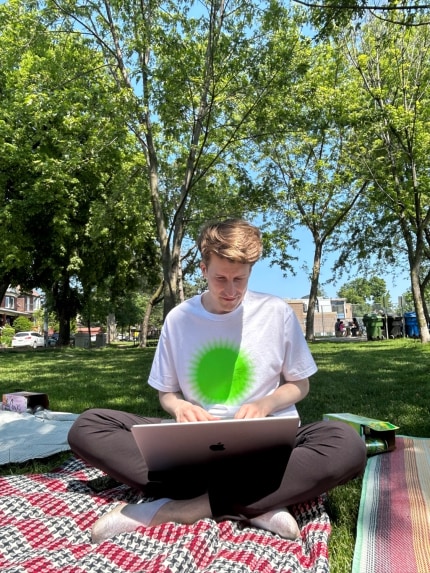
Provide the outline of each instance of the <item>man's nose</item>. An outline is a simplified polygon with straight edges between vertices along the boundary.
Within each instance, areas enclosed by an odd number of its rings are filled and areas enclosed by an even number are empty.
[[[234,281],[227,281],[225,285],[225,290],[227,295],[233,295],[235,291],[235,288]]]

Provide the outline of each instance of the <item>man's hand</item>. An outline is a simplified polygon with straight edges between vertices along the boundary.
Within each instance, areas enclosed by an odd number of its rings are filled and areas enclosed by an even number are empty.
[[[170,414],[174,418],[176,422],[185,422],[208,421],[216,420],[218,418],[210,414],[203,408],[193,404],[183,399],[182,394],[170,392],[165,393],[160,391],[159,394],[160,403],[164,410]]]
[[[234,419],[243,419],[258,418],[265,417],[270,414],[270,411],[265,403],[264,399],[253,402],[244,404],[243,404],[235,414]]]
[[[174,415],[176,422],[187,422],[206,421],[210,421],[220,419],[210,414],[204,409],[199,406],[190,403],[184,400],[182,403],[178,403],[178,407],[174,410]]]
[[[235,414],[235,418],[239,419],[250,418],[265,417],[277,411],[285,408],[296,403],[305,397],[309,390],[309,382],[307,378],[292,382],[284,382],[271,394],[265,397],[249,403],[243,404]]]

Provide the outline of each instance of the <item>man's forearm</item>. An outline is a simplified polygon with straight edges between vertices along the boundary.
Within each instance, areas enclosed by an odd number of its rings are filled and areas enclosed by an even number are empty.
[[[292,381],[286,382],[277,388],[274,393],[265,398],[270,406],[270,413],[286,408],[299,402],[309,393],[309,381],[307,378],[294,382]]]
[[[159,391],[159,398],[160,404],[165,411],[173,417],[176,417],[176,412],[178,408],[178,401],[184,401],[183,395],[179,392],[163,392]]]

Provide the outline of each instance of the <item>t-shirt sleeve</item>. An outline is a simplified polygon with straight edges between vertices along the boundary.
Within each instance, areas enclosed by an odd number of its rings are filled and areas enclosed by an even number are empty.
[[[180,391],[180,387],[170,347],[170,343],[167,335],[165,325],[163,327],[154,357],[148,380],[148,384],[159,391],[166,392],[176,392]]]
[[[309,348],[297,318],[289,306],[285,319],[285,356],[282,370],[286,381],[295,381],[308,378],[317,371],[317,367]]]

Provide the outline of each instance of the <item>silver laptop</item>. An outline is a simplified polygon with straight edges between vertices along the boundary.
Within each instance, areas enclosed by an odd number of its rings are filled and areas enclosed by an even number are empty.
[[[261,418],[240,420],[234,419],[180,423],[175,422],[138,425],[132,426],[131,430],[139,449],[144,457],[150,471],[162,471],[172,469],[176,467],[211,463],[233,455],[250,453],[278,446],[285,446],[291,450],[294,445],[299,421],[299,417],[267,417]]]

